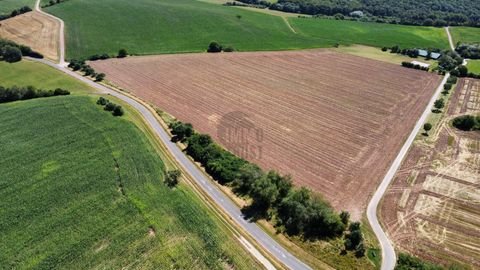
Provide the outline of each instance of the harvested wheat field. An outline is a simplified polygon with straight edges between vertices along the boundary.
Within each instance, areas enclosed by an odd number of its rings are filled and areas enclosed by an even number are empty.
[[[447,265],[457,263],[469,265],[476,269],[480,268],[480,132],[462,132],[452,127],[449,122],[458,115],[480,113],[480,80],[468,79],[461,79],[457,85],[446,109],[446,115],[439,124],[439,128],[427,138],[417,139],[396,175],[381,205],[381,218],[392,240],[399,249],[407,251],[423,258]]]
[[[382,178],[414,124],[425,107],[439,81],[439,76],[386,63],[324,50],[305,51],[170,55],[113,59],[90,63],[97,71],[106,73],[109,81],[172,114],[182,121],[191,122],[198,131],[210,134],[228,149],[260,165],[265,169],[275,169],[292,175],[296,184],[309,187],[321,193],[338,209],[346,209],[352,212],[354,218],[360,218],[369,197]],[[252,124],[243,128],[225,136],[224,126],[231,122],[239,122],[246,119]],[[255,131],[245,139],[246,128]]]
[[[30,46],[32,49],[41,53],[47,58],[54,60],[58,60],[58,52],[59,30],[60,26],[59,22],[45,15],[35,11],[32,11],[0,22],[0,37],[14,41],[20,44]]]

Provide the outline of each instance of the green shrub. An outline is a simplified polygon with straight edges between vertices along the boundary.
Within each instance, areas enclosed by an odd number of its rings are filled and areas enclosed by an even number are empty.
[[[181,173],[179,170],[172,170],[167,172],[164,181],[165,184],[170,187],[174,187],[178,184]]]
[[[122,107],[119,105],[115,105],[115,106],[112,113],[114,117],[115,116],[122,116],[124,115],[124,111]]]
[[[209,44],[207,51],[207,52],[212,53],[217,53],[222,51],[222,47],[218,42],[214,41],[213,41]]]
[[[113,111],[116,107],[117,106],[113,103],[109,102],[105,105],[104,110],[109,111]]]
[[[462,116],[457,117],[452,121],[452,125],[457,128],[464,131],[476,130],[480,130],[480,116],[475,117],[471,115],[464,115]]]

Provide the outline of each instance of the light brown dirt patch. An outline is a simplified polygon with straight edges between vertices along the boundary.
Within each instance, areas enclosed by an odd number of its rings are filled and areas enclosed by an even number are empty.
[[[11,40],[20,44],[29,46],[34,50],[43,54],[47,58],[54,60],[58,60],[59,48],[58,44],[59,40],[59,32],[60,24],[55,20],[45,15],[35,11],[32,11],[0,22],[0,37]]]

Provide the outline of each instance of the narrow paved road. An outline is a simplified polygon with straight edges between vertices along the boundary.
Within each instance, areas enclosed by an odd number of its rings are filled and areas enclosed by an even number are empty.
[[[170,153],[197,183],[222,210],[258,243],[263,249],[271,254],[278,261],[290,269],[301,270],[311,268],[302,262],[290,253],[265,232],[256,224],[245,220],[239,208],[213,183],[204,174],[180,149],[175,143],[172,143],[168,134],[159,123],[151,111],[142,104],[131,98],[121,93],[94,82],[66,68],[67,63],[65,61],[64,21],[52,15],[43,12],[40,8],[40,0],[36,1],[36,10],[56,19],[61,22],[60,35],[60,62],[56,64],[44,59],[29,59],[31,60],[43,63],[59,70],[87,84],[103,93],[117,97],[127,103],[138,111],[144,118],[147,123],[167,148]],[[264,264],[266,268],[272,268],[267,265]]]
[[[422,127],[426,120],[436,99],[437,99],[443,89],[443,86],[446,82],[450,74],[446,74],[441,83],[436,90],[420,118],[413,129],[391,166],[372,198],[367,208],[367,217],[375,234],[379,240],[382,251],[382,263],[381,270],[389,270],[394,269],[396,262],[396,256],[393,244],[383,230],[378,220],[377,213],[378,205],[395,175],[412,144],[416,136]]]

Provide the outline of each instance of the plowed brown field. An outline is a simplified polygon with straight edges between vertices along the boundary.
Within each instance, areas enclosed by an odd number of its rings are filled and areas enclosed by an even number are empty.
[[[398,248],[414,254],[420,257],[448,265],[452,263],[468,264],[474,269],[480,269],[480,132],[462,132],[450,126],[450,120],[459,115],[480,113],[480,80],[464,78],[460,79],[445,110],[446,114],[439,123],[434,133],[416,140],[396,175],[392,184],[389,188],[381,206],[381,218],[391,238]]]
[[[371,194],[381,180],[427,103],[439,81],[439,76],[390,64],[324,50],[306,51],[169,55],[97,61],[90,64],[98,71],[106,73],[109,81],[172,114],[180,120],[192,123],[198,131],[210,134],[218,140],[217,126],[232,116],[221,117],[232,112],[237,116],[243,113],[254,125],[256,131],[262,130],[264,135],[253,142],[259,154],[245,153],[245,157],[267,169],[273,168],[292,175],[296,184],[307,186],[322,193],[336,208],[350,210],[355,218],[360,217]],[[237,152],[235,147],[229,147],[232,151]]]
[[[60,28],[59,22],[45,15],[35,11],[32,11],[0,22],[0,37],[8,39],[24,45],[30,46],[32,49],[41,53],[47,58],[54,60],[58,60],[58,54],[59,26]]]

